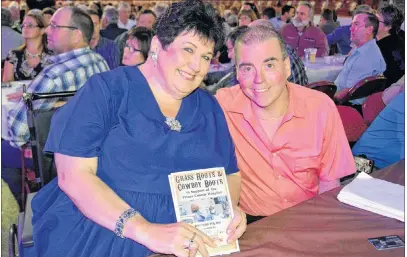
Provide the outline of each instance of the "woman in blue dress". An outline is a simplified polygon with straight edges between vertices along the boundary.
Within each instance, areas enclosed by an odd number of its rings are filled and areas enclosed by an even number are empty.
[[[216,167],[225,167],[235,215],[228,228],[228,240],[232,242],[241,236],[246,228],[246,215],[237,207],[241,182],[233,145],[222,110],[214,98],[207,92],[198,87],[208,71],[211,59],[220,48],[224,40],[222,23],[211,6],[199,0],[186,0],[172,5],[158,20],[154,28],[156,34],[152,41],[149,57],[145,63],[139,66],[121,67],[110,72],[101,73],[90,78],[71,100],[54,115],[49,136],[45,150],[55,154],[58,177],[39,191],[32,201],[34,245],[37,255],[42,257],[147,256],[155,252],[183,256],[195,256],[198,252],[208,257],[206,246],[216,246],[211,239],[194,227],[176,220],[168,179],[168,175],[173,172]]]

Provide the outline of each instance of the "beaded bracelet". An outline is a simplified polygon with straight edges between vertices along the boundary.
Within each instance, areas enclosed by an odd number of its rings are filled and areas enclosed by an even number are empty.
[[[132,217],[136,215],[137,215],[141,214],[135,210],[136,209],[130,208],[122,213],[120,217],[118,219],[116,223],[115,230],[115,234],[120,237],[123,238],[124,238],[123,233],[124,226],[127,221]]]

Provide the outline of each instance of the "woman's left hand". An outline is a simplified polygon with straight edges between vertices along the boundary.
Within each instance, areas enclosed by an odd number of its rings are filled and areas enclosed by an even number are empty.
[[[233,206],[234,216],[227,229],[228,238],[227,242],[230,243],[241,237],[242,235],[245,231],[247,227],[247,225],[246,214],[237,206]]]

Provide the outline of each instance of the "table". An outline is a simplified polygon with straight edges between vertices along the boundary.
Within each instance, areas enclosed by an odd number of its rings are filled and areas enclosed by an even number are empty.
[[[309,83],[325,80],[334,82],[343,68],[343,62],[340,61],[345,58],[342,56],[338,56],[340,57],[334,57],[338,59],[339,60],[332,64],[327,64],[324,57],[317,57],[315,63],[311,63],[307,61],[304,61],[305,68]]]
[[[264,256],[283,257],[337,257],[386,256],[391,257],[404,256],[404,248],[400,248],[381,251],[376,250],[367,240],[369,238],[390,235],[398,235],[405,241],[404,223],[341,203],[336,199],[341,187],[324,193],[290,208],[258,221],[249,225],[245,233],[239,241],[241,252],[229,256],[236,257],[260,257]],[[371,176],[399,184],[404,185],[404,159],[396,164],[376,172]]]

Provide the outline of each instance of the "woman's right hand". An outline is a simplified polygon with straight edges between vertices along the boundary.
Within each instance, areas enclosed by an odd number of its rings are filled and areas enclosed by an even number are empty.
[[[142,235],[137,236],[137,241],[147,247],[151,250],[158,253],[171,254],[181,257],[195,257],[198,251],[204,257],[210,257],[205,246],[216,247],[216,244],[213,240],[198,229],[184,222],[177,222],[179,223],[165,224],[154,224],[150,223],[144,227]]]

